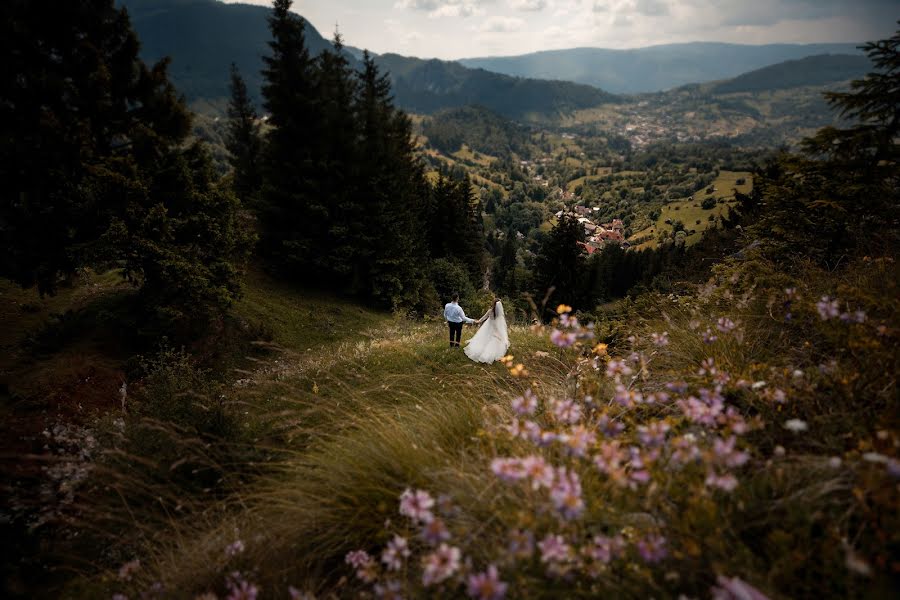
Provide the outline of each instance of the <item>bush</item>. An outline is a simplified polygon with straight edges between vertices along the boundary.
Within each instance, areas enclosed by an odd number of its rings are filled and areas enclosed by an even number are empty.
[[[471,305],[475,300],[475,289],[470,279],[467,269],[454,260],[441,258],[433,261],[430,270],[430,277],[439,298],[442,303],[450,302],[454,294],[459,294],[461,303]]]
[[[710,197],[704,199],[701,204],[701,208],[705,210],[709,210],[715,207],[717,201],[715,197]]]

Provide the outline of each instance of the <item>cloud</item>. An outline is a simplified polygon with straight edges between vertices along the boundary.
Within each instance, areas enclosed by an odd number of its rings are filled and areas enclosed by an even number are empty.
[[[479,27],[479,31],[483,33],[509,33],[521,30],[525,26],[525,21],[521,19],[513,17],[493,16],[484,20]]]
[[[484,10],[480,5],[487,3],[493,0],[398,0],[394,5],[395,8],[427,11],[428,17],[433,19],[445,17],[465,17],[476,16],[484,14]]]
[[[656,17],[657,16],[664,16],[670,14],[670,8],[668,0],[594,0],[592,8],[594,13],[612,13],[621,19],[629,19],[635,15]]]
[[[547,0],[507,0],[510,7],[518,11],[535,12],[544,10],[547,6]]]

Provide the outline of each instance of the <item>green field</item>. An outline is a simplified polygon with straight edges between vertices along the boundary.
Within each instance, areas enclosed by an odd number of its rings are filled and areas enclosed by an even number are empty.
[[[653,248],[657,246],[656,237],[660,231],[671,231],[672,226],[665,223],[666,220],[683,222],[688,233],[692,230],[696,232],[688,235],[686,242],[689,246],[699,241],[703,231],[715,222],[709,220],[709,216],[718,217],[726,213],[729,206],[733,205],[734,190],[746,194],[752,190],[752,174],[748,172],[721,171],[711,186],[716,190],[708,195],[704,189],[696,193],[693,200],[682,199],[660,206],[661,214],[653,225],[633,234],[629,240],[637,240],[649,236],[651,238],[637,245],[636,249]],[[718,203],[711,209],[702,209],[701,202],[710,197],[715,198]],[[736,181],[741,178],[747,179],[743,185],[737,185]]]

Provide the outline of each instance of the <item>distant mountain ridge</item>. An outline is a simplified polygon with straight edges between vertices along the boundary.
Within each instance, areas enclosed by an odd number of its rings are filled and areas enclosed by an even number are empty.
[[[220,105],[228,95],[228,75],[231,62],[237,64],[254,98],[260,100],[262,57],[269,53],[268,8],[254,5],[225,4],[212,0],[121,0],[128,9],[141,41],[143,58],[149,62],[171,55],[170,75],[177,88],[191,101],[206,101]],[[509,118],[529,120],[538,117],[547,117],[616,100],[612,95],[582,84],[517,78],[438,60],[424,60],[388,54],[375,57],[379,66],[391,76],[396,103],[405,110],[423,113],[475,104],[481,104]],[[306,22],[306,41],[311,54],[317,55],[331,44],[311,24]],[[347,47],[347,55],[352,65],[358,66],[361,51]]]
[[[701,83],[732,78],[744,73],[782,62],[821,54],[863,55],[855,44],[773,44],[757,46],[711,42],[695,42],[683,44],[672,44],[633,49],[619,50],[595,48],[581,48],[545,51],[517,56],[460,59],[459,63],[472,68],[480,68],[509,75],[542,79],[560,79],[595,86],[616,94],[629,94],[661,91],[692,83]]]
[[[801,59],[786,61],[742,74],[729,80],[717,83],[711,87],[710,93],[721,94],[775,90],[807,86],[820,86],[864,77],[874,67],[866,55],[825,54],[806,57]]]

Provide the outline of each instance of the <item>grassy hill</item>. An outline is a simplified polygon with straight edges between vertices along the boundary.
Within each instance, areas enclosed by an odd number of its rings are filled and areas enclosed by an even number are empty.
[[[713,85],[710,91],[714,94],[723,94],[760,91],[823,85],[863,78],[872,68],[872,62],[864,55],[831,55],[825,54],[806,57],[798,60],[787,61],[742,74],[730,80]]]

